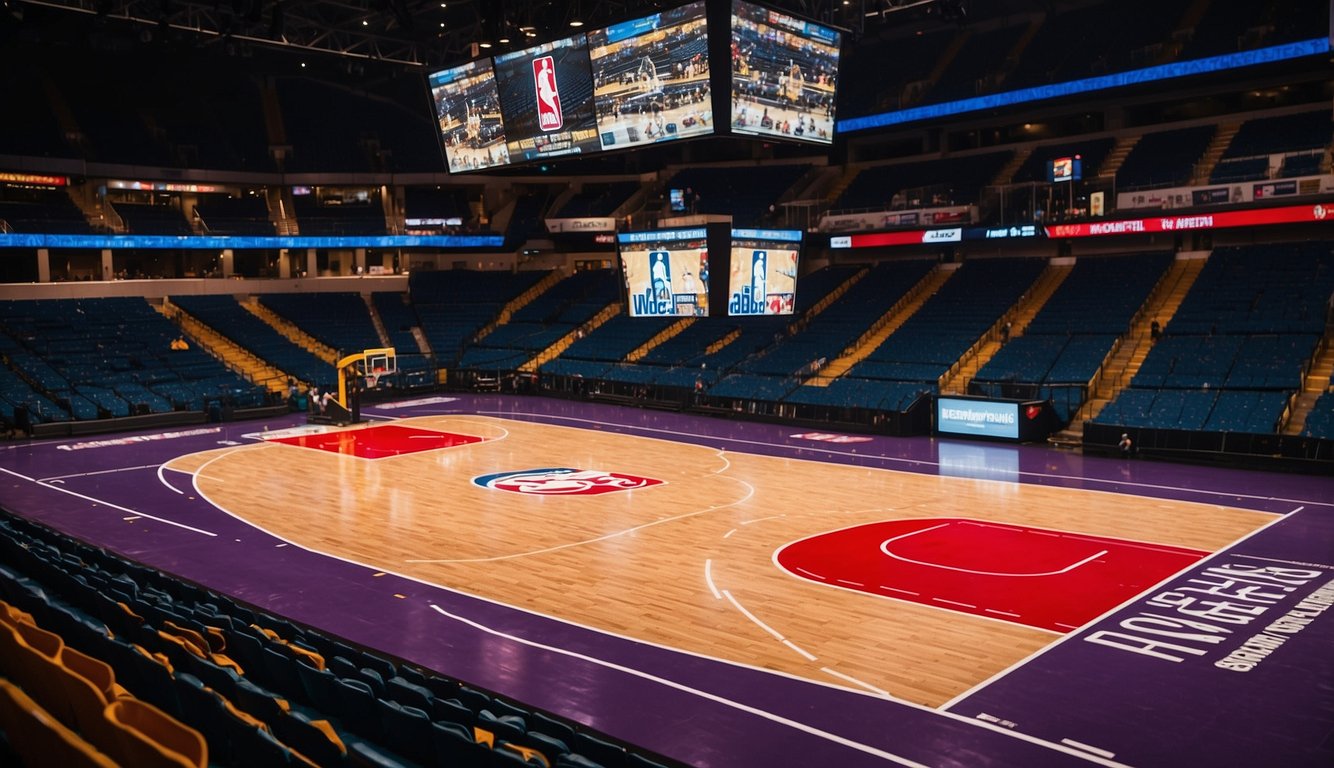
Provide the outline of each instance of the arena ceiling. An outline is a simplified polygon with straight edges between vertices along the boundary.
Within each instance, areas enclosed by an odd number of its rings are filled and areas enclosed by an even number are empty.
[[[9,21],[23,22],[25,16],[47,18],[51,9],[124,23],[142,39],[165,35],[194,36],[239,45],[268,45],[374,60],[428,66],[456,63],[481,54],[519,48],[568,35],[580,27],[591,28],[644,15],[685,0],[0,0]],[[894,23],[958,23],[970,17],[971,0],[761,0],[765,4],[853,31],[855,37],[872,28]],[[989,0],[981,5],[988,15],[1034,12],[1072,3],[1053,0]]]

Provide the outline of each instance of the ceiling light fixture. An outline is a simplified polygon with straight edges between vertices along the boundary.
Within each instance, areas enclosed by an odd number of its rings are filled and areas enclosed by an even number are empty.
[[[579,20],[573,20],[569,22],[569,26],[576,28],[583,26],[583,22]]]

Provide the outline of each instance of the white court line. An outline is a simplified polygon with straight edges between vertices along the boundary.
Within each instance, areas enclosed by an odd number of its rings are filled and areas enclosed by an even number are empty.
[[[886,585],[878,585],[879,588],[887,590],[915,596],[920,596],[920,592],[891,587]]]
[[[397,577],[433,588],[449,594],[462,596],[522,614],[533,616],[600,635],[702,659],[728,667],[748,670],[803,683],[842,691],[852,695],[868,695],[861,691],[782,671],[657,643],[634,636],[584,624],[566,617],[545,613],[503,602],[483,595],[398,572],[293,542],[297,548],[370,572],[391,573]],[[987,729],[1006,738],[1014,739],[1085,759],[1110,768],[1129,768],[1120,763],[1098,760],[1064,745],[1025,733],[1012,731],[995,725],[893,696],[887,693],[883,696],[897,705],[915,711],[931,713],[971,727]],[[210,498],[198,485],[199,475],[208,465],[229,455],[229,450],[208,460],[192,475],[194,491],[205,501],[221,512],[272,538],[285,541],[281,536],[233,512]],[[563,649],[552,649],[556,652],[568,655],[579,655]],[[521,638],[514,638],[517,642],[542,647]],[[495,630],[475,625],[484,631],[499,635]],[[796,723],[791,727],[806,728],[803,724]],[[640,674],[635,670],[629,670],[631,674]],[[668,680],[667,685],[679,685]],[[471,623],[459,617],[460,622]],[[1051,630],[1037,629],[1043,633]],[[437,608],[439,612],[453,616]]]
[[[817,657],[793,643],[776,630],[766,624],[740,604],[738,600],[727,590],[723,590],[723,595],[744,615],[754,623],[776,638],[782,643],[804,657],[809,661],[815,661]]]
[[[1021,615],[1016,613],[1001,610],[988,608],[982,609],[987,612],[994,613],[1000,615],[1008,616],[1017,618]]]
[[[1104,749],[1098,748],[1072,739],[1062,738],[1061,743],[1084,750],[1099,756],[1110,759],[1115,757],[1115,753]]]
[[[156,473],[160,483],[169,489],[178,494],[184,495],[184,492],[178,489],[166,480],[163,471],[167,468],[165,462],[164,464],[159,465]],[[184,471],[182,470],[174,470],[177,471]]]
[[[471,420],[471,423],[485,423],[502,432],[501,436],[493,437],[471,434],[465,435],[479,438],[478,442],[436,447],[425,451],[386,453],[382,455],[366,457],[327,450],[318,446],[309,446],[270,440],[262,441],[266,445],[279,445],[306,450],[316,450],[345,459],[351,459],[364,462],[374,462],[403,457],[414,456],[426,453],[472,447],[502,441],[509,437],[509,430],[504,427],[487,422]],[[351,432],[363,431],[369,428],[364,426],[354,426],[312,433],[311,436],[325,436]],[[385,422],[405,422],[415,419],[424,419],[429,417],[420,416],[414,417],[395,417],[379,416]],[[408,436],[432,439],[436,436]],[[453,421],[469,422],[469,419],[454,419]],[[448,433],[438,432],[443,435]]]
[[[212,532],[122,506],[86,495],[49,483],[45,483],[5,468],[0,467],[0,471],[33,483],[42,487],[63,493],[130,514],[212,537],[218,536]]]
[[[739,525],[745,526],[770,520],[783,518],[786,515],[781,514],[750,520],[742,521]]]
[[[1033,662],[1061,644],[1073,641],[1080,637],[1077,631],[1061,634],[1055,641],[1036,650],[1031,654],[953,697],[939,706],[938,711],[949,713],[950,708],[972,695]],[[1084,626],[1091,627],[1102,621],[1180,577],[1184,574],[1217,558],[1232,557],[1223,549],[1185,566],[1139,594],[1131,597],[1087,622]],[[1262,533],[1271,527],[1288,518],[1286,515],[1275,515],[1271,521],[1239,539],[1227,546],[1234,547]]]
[[[940,462],[921,459],[907,459],[891,456],[840,451],[815,445],[797,445],[690,432],[550,414],[513,411],[479,411],[473,413],[528,423],[535,423],[558,427],[563,425],[547,423],[544,419],[611,426],[630,431],[619,433],[635,436],[634,431],[649,432],[765,447],[816,452],[830,455],[911,465],[940,467]],[[1329,504],[1325,502],[1277,497],[1129,481],[1122,479],[1109,479],[1020,470],[1017,476],[1160,490],[1168,490],[1200,495],[1269,501],[1303,502]],[[1064,490],[1125,496],[1129,494],[1074,485],[1070,487],[1062,486],[1042,486],[1059,488]],[[880,467],[874,467],[857,464],[858,468],[882,471],[904,471]],[[646,438],[681,444],[698,445],[668,438]],[[929,476],[945,479],[960,479],[946,475],[934,474]],[[1247,509],[1268,516],[1281,513]],[[1184,500],[1150,496],[1146,498],[1174,501]],[[531,422],[515,417],[519,416],[533,417]],[[1006,481],[984,480],[988,482],[1014,484]],[[1185,501],[1182,503],[1209,503],[1196,501]]]
[[[817,657],[798,646],[787,639],[783,639],[783,644],[787,646],[805,658],[809,661],[816,661]]]
[[[1108,539],[1112,539],[1125,548],[1181,555],[1187,555],[1182,550],[1190,550],[1194,548],[1169,545],[1156,545],[1151,543],[1112,536],[1103,536],[1075,533],[1064,533],[1057,534],[1063,538],[1094,542],[1103,545]],[[1196,552],[1202,552],[1206,550],[1192,550]]]
[[[748,483],[728,476],[726,479],[739,483],[747,488],[747,493],[741,498],[726,504],[713,506],[679,515],[662,518],[629,528],[592,538],[557,545],[541,549],[482,558],[434,559],[408,559],[403,562],[433,564],[495,562],[548,553],[595,543],[620,537],[657,525],[686,519],[744,503],[756,493],[754,487]]]
[[[968,608],[975,609],[979,606],[972,604],[955,601],[937,597],[932,597],[931,600],[939,602]]]
[[[822,579],[819,583],[828,587],[878,599],[900,602],[910,602],[916,606],[936,611],[947,611],[957,618],[961,613],[955,609],[931,604],[929,601],[913,600],[866,590],[855,590],[818,577]],[[1066,634],[1058,631],[1021,622],[998,618],[977,613],[967,614],[970,618],[1002,624],[1011,628],[1017,623],[1029,630],[1051,634],[1059,637]],[[781,554],[789,547],[806,540],[805,538],[779,546],[770,557],[776,569],[790,578],[806,580],[780,562]],[[857,528],[864,527],[867,523],[860,523],[831,531],[826,531],[818,535],[827,535]],[[878,585],[883,589],[920,597],[919,593]],[[919,520],[928,521],[939,518],[903,518],[894,522]],[[942,527],[951,523],[944,523],[934,527]],[[1002,733],[1007,730],[998,728]]]
[[[84,477],[153,468],[159,465],[154,465],[150,464],[130,467],[125,467],[95,471],[54,476],[36,479],[35,482],[42,483],[46,483],[53,480]]]
[[[876,687],[857,678],[845,674],[828,667],[821,667],[821,671],[859,686],[877,694],[883,698],[892,700],[893,696],[886,691]]]
[[[813,578],[823,580],[827,578],[819,574],[817,574],[799,566],[794,566],[796,570],[797,570]]]
[[[729,538],[737,532],[738,528],[733,528],[723,535],[723,539]]]
[[[802,732],[899,765],[921,768],[929,768],[925,764],[876,748],[786,717],[637,669],[565,649],[540,643],[500,631],[449,612],[437,605],[431,604],[431,608],[442,615],[485,633],[538,649],[566,656],[652,682],[709,701],[792,728]]]
[[[744,615],[754,623],[781,642],[786,639],[782,634],[762,621],[743,606],[736,599],[728,590],[723,590],[721,594],[729,601]]]
[[[1260,556],[1236,554],[1232,557],[1258,560],[1272,562],[1285,563],[1283,564],[1311,567],[1318,567],[1328,569],[1334,569],[1334,564],[1313,563],[1301,561]]]
[[[704,570],[705,579],[708,587],[715,599],[723,599],[713,580],[711,572],[712,559],[706,559]]]
[[[976,527],[1001,529],[1012,532],[1026,532],[1094,542],[1103,545],[1110,539],[1122,547],[1177,554],[1183,554],[1180,550],[1188,550],[1192,548],[1182,546],[1102,534],[1060,530],[1051,531],[1030,525],[1002,524],[983,522],[970,519],[956,519],[954,525],[970,525]],[[1271,517],[1273,513],[1260,513]],[[1090,491],[1094,493],[1107,493],[1099,491]],[[1241,510],[1248,512],[1257,512],[1254,510]],[[1200,502],[1182,502],[1196,504]],[[1198,553],[1205,550],[1193,550]]]
[[[1108,551],[1104,550],[1055,571],[1027,573],[1009,572],[996,572],[957,567],[913,559],[895,554],[890,548],[890,543],[906,538],[948,526],[949,523],[913,531],[890,538],[882,542],[879,548],[886,555],[894,559],[916,565],[960,572],[975,575],[981,575],[1003,577],[1043,577],[1064,574],[1106,555]]]

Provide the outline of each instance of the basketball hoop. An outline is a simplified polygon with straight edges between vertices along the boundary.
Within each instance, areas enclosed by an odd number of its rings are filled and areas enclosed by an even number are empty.
[[[360,420],[360,393],[378,388],[382,376],[397,374],[395,348],[379,348],[365,350],[342,357],[336,365],[338,373],[338,403],[350,412],[354,423]]]

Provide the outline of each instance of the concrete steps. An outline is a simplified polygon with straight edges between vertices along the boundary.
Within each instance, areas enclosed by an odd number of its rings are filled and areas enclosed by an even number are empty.
[[[1204,154],[1196,165],[1192,175],[1191,186],[1197,186],[1207,184],[1212,172],[1241,126],[1240,122],[1220,124]]]
[[[1142,137],[1138,135],[1120,137],[1104,159],[1098,175],[1101,178],[1114,178],[1128,155],[1138,143]]]
[[[483,339],[493,331],[496,327],[507,323],[515,312],[528,304],[564,277],[560,270],[554,270],[531,287],[507,303],[500,311],[495,320],[483,327],[477,334],[475,340]]]
[[[621,303],[617,301],[608,305],[590,320],[559,339],[549,347],[518,368],[522,372],[535,372],[542,365],[555,358],[564,351],[576,340],[591,332],[621,312],[623,308]]]
[[[625,359],[628,362],[636,362],[641,359],[650,351],[683,331],[696,321],[692,316],[679,319],[638,347],[630,352]]]
[[[1327,329],[1325,337],[1321,342],[1321,347],[1303,381],[1303,387],[1294,402],[1281,429],[1282,434],[1297,435],[1301,434],[1306,420],[1318,398],[1330,388],[1331,375],[1334,374],[1334,341],[1331,332]]]
[[[367,307],[368,312],[379,339],[381,347],[387,348],[392,346],[387,330],[375,306],[371,294],[362,294],[362,297]]]
[[[324,344],[302,330],[297,326],[261,304],[256,297],[251,296],[239,302],[243,308],[255,315],[279,332],[283,336],[331,365],[336,365],[338,361],[338,351]]]
[[[286,393],[290,375],[270,365],[167,300],[163,304],[154,308],[176,323],[195,345],[207,351],[231,370],[251,382],[263,386],[271,392]]]
[[[1157,285],[1127,332],[1101,367],[1090,389],[1090,398],[1080,409],[1067,428],[1057,435],[1063,439],[1074,435],[1082,443],[1083,423],[1092,419],[1128,385],[1138,371],[1153,345],[1151,325],[1156,318],[1164,328],[1172,318],[1207,262],[1207,253],[1202,257],[1178,258]]]
[[[954,372],[946,376],[940,383],[940,392],[962,394],[967,392],[968,385],[982,367],[986,365],[1003,346],[1004,336],[1002,330],[1007,322],[1011,323],[1010,338],[1016,338],[1021,335],[1034,318],[1072,271],[1073,263],[1049,264],[1030,289],[1009,312],[1005,313],[963,357]]]
[[[935,268],[902,298],[879,318],[851,345],[840,356],[829,362],[815,375],[803,382],[808,386],[827,386],[835,379],[847,372],[857,363],[862,361],[910,317],[954,275],[956,265],[940,265]]]

